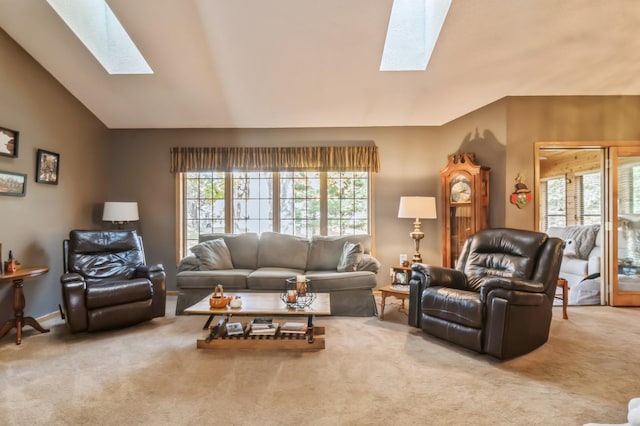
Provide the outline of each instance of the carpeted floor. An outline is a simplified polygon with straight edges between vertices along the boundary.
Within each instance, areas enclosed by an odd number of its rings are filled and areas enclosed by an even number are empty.
[[[640,395],[640,369],[636,366],[640,347],[640,308],[581,307],[569,308],[569,320],[562,320],[560,308],[555,308],[549,343],[528,355],[502,362],[441,342],[405,325],[406,315],[398,311],[398,305],[387,306],[386,319],[333,317],[317,320],[327,328],[326,350],[308,353],[236,350],[228,351],[196,350],[194,341],[202,335],[203,316],[174,316],[175,297],[170,297],[166,317],[122,330],[90,334],[70,335],[60,318],[44,322],[52,331],[42,335],[27,327],[22,345],[16,346],[13,332],[0,341],[0,424],[9,425],[433,425],[580,425],[587,422],[625,423],[628,400]]]

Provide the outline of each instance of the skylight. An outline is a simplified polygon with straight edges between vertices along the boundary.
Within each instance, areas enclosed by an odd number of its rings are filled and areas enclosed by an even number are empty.
[[[426,69],[450,6],[452,0],[394,0],[391,13],[380,67],[380,71],[421,71]]]
[[[104,0],[46,0],[49,4],[83,43],[109,74],[153,74],[152,70],[114,14]]]

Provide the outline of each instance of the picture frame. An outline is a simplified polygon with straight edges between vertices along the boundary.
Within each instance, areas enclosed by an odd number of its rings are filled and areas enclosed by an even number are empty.
[[[402,267],[403,268],[395,267],[392,270],[392,285],[408,286],[411,276],[411,269]]]
[[[42,183],[46,184],[57,185],[59,180],[59,172],[60,154],[38,148],[36,158],[36,176],[35,178],[37,183]]]
[[[0,195],[9,196],[15,196],[22,197],[26,195],[27,175],[25,174],[6,171],[0,171]]]
[[[19,139],[19,133],[18,131],[2,127],[0,127],[0,156],[12,157],[14,158],[18,157]]]

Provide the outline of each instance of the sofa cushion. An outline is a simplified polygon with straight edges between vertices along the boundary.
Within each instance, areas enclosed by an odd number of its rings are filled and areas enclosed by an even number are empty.
[[[565,240],[565,245],[563,253],[564,256],[571,257],[575,257],[577,256],[576,245],[575,241],[571,239],[567,239],[569,240]]]
[[[254,233],[231,234],[223,233],[214,233],[210,234],[201,234],[199,240],[201,243],[208,240],[223,238],[231,255],[233,266],[240,269],[256,269],[258,256],[258,234]]]
[[[295,269],[275,267],[264,267],[251,272],[247,279],[247,287],[252,290],[256,290],[283,291],[285,286],[285,280],[303,274],[303,269]]]
[[[230,252],[223,238],[219,238],[217,239],[209,240],[194,246],[190,249],[200,261],[200,270],[220,270],[233,269],[234,265],[233,265]]]
[[[258,245],[258,268],[266,267],[289,268],[304,271],[307,264],[307,258],[309,250],[309,241],[306,239],[290,235],[271,232],[265,232],[261,234]]]
[[[361,235],[331,236],[322,236],[316,235],[312,236],[308,260],[306,270],[336,270],[345,242],[360,243],[362,248],[363,254],[370,254],[371,250],[371,236],[365,234]]]
[[[227,270],[195,271],[187,271],[179,272],[176,276],[176,287],[180,289],[210,289],[212,293],[217,284],[221,284],[225,290],[243,289],[247,289],[247,278],[252,271],[247,269],[231,269]]]
[[[575,246],[575,257],[582,259],[588,259],[590,253],[598,241],[600,225],[573,225],[565,227],[551,227],[547,229],[547,234],[552,237],[557,237],[566,241],[564,242],[571,241]]]
[[[362,247],[360,243],[352,243],[347,241],[344,244],[340,258],[337,267],[337,272],[354,272],[361,261],[362,257]]]
[[[340,290],[363,290],[376,288],[377,283],[375,273],[367,271],[359,271],[348,273],[348,274],[335,271],[306,271],[306,278],[309,279],[313,291],[320,292],[328,292]]]

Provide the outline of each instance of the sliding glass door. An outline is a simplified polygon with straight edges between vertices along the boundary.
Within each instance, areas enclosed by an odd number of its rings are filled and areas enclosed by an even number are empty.
[[[640,147],[611,147],[610,152],[610,198],[609,209],[612,220],[612,228],[617,232],[611,232],[609,237],[611,250],[608,264],[611,280],[611,306],[640,306]]]
[[[569,281],[569,303],[579,305],[640,306],[640,144],[636,142],[556,142],[538,142],[536,146],[536,221],[537,229],[562,238],[567,242],[560,274]]]

